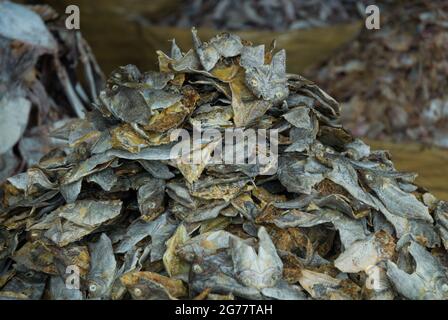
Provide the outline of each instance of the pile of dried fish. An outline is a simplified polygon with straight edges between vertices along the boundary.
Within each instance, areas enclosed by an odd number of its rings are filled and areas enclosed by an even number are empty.
[[[396,171],[386,151],[370,151],[369,146],[352,136],[337,123],[340,110],[337,102],[313,83],[300,76],[286,73],[284,50],[276,51],[274,42],[271,47],[255,46],[233,34],[223,33],[204,43],[192,29],[194,48],[184,54],[173,40],[170,56],[158,51],[160,72],[141,73],[135,66],[128,65],[113,72],[94,109],[85,118],[74,121],[56,130],[52,136],[66,140],[66,146],[53,150],[26,172],[10,178],[1,188],[0,227],[0,297],[4,299],[401,299],[448,299],[447,257],[448,237],[448,205],[412,183],[416,175]],[[221,132],[233,128],[278,130],[278,157],[265,164],[218,164],[211,161],[218,137],[200,143],[201,162],[193,164],[183,161],[185,154],[174,153],[170,134],[178,127],[191,132],[198,124]],[[278,163],[278,170],[266,170]]]
[[[263,29],[277,31],[288,30],[305,29],[330,25],[338,23],[353,21],[364,17],[365,7],[371,3],[365,0],[334,0],[330,1],[322,0],[271,0],[255,1],[223,0],[219,1],[209,0],[190,0],[182,2],[180,9],[158,21],[148,21],[157,24],[174,26],[184,28],[194,26],[206,27],[221,30]]]
[[[64,22],[49,6],[23,6],[7,1],[0,1],[0,182],[30,165],[36,164],[41,156],[49,151],[50,147],[59,142],[47,138],[48,132],[51,128],[60,125],[60,121],[75,116],[82,116],[86,108],[93,100],[97,92],[103,85],[102,75],[93,57],[87,44],[79,32],[70,31],[65,28]],[[79,65],[84,68],[89,91],[85,92],[77,76]]]
[[[407,1],[400,4],[395,10],[382,12],[381,30],[364,30],[356,41],[325,64],[308,73],[309,77],[315,79],[332,95],[337,96],[342,105],[342,123],[356,135],[377,139],[391,138],[397,141],[413,140],[448,148],[448,3],[444,1]]]

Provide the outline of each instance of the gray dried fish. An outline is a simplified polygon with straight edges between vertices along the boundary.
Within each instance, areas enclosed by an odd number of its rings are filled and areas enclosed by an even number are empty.
[[[339,279],[334,278],[326,274],[313,271],[305,269],[301,269],[301,274],[299,278],[299,282],[302,287],[314,298],[318,299],[341,300],[351,300],[358,297],[356,295],[352,296],[348,293],[343,291],[343,281]]]
[[[369,187],[374,190],[378,197],[392,214],[413,219],[418,219],[432,223],[433,221],[428,209],[424,204],[417,200],[413,194],[402,191],[391,179],[374,176],[370,174],[365,175]]]
[[[389,260],[387,266],[388,267],[387,274],[395,287],[400,294],[409,299],[420,300],[424,299],[439,300],[444,300],[448,299],[448,278],[445,269],[438,260],[434,257],[422,246],[415,242],[410,243],[409,250],[416,263],[416,269],[411,275],[398,268],[396,264]]]
[[[168,214],[164,213],[155,220],[147,222],[141,219],[135,220],[128,228],[125,235],[116,248],[115,253],[124,253],[130,251],[139,242],[148,237],[151,237],[151,262],[161,260],[164,252],[165,252],[165,242],[169,239],[176,229],[176,225],[168,220]]]
[[[78,240],[92,232],[102,224],[118,216],[121,212],[122,202],[118,200],[108,201],[82,200],[63,206],[52,212],[30,228],[31,230],[48,229],[44,235],[60,246],[64,246],[70,243]]]
[[[148,219],[152,220],[165,210],[163,205],[165,190],[165,181],[160,179],[151,179],[150,182],[143,185],[138,189],[137,200],[139,204],[140,213]]]
[[[287,84],[286,71],[286,54],[284,50],[281,50],[273,56],[271,64],[254,67],[248,67],[246,70],[246,84],[255,95],[259,98],[277,103],[283,101],[288,96],[289,92]]]
[[[276,248],[273,243],[264,227],[260,227],[258,234],[259,241],[258,254],[256,253],[254,248],[240,240],[235,239],[231,240],[232,258],[234,265],[234,271],[238,280],[246,286],[260,289],[268,287],[274,287],[277,282],[281,277],[283,264],[276,251]]]
[[[309,194],[312,192],[314,186],[321,182],[324,178],[323,172],[307,172],[305,167],[307,160],[305,159],[301,159],[295,155],[287,155],[281,155],[279,160],[278,177],[279,180],[288,190],[290,192]]]
[[[17,299],[32,300],[38,300],[42,298],[45,289],[47,276],[41,273],[31,271],[19,270],[13,278],[6,283],[0,291],[0,299],[7,298]]]
[[[118,178],[114,173],[113,169],[109,168],[107,169],[106,169],[88,176],[87,179],[88,182],[93,182],[97,184],[105,191],[109,191],[114,187],[118,180]]]
[[[102,233],[98,241],[89,245],[89,249],[91,257],[90,270],[87,278],[88,280],[88,292],[89,290],[88,299],[108,299],[110,296],[113,282],[115,278],[117,270],[117,266],[113,251],[112,245],[111,241],[107,235]]]
[[[335,267],[343,272],[350,273],[357,273],[362,271],[366,272],[370,267],[378,265],[381,261],[385,261],[393,258],[395,247],[394,239],[384,231],[379,231],[366,239],[355,242],[343,252],[342,252],[334,262]]]
[[[133,299],[140,300],[175,300],[175,299],[186,295],[186,290],[183,284],[180,280],[176,280],[150,272],[135,272],[126,274],[121,277],[121,280],[131,294]]]

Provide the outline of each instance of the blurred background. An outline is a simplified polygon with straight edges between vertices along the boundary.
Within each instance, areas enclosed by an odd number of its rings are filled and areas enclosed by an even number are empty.
[[[0,149],[0,180],[12,172],[29,165],[45,152],[49,142],[42,136],[63,118],[74,116],[95,94],[106,76],[120,65],[135,64],[142,70],[158,69],[156,50],[169,51],[171,38],[185,51],[192,46],[190,28],[196,26],[202,39],[206,39],[221,31],[231,31],[252,42],[269,44],[276,38],[278,48],[286,48],[288,72],[301,74],[312,80],[342,104],[342,124],[355,135],[364,138],[373,148],[390,150],[397,169],[418,172],[418,182],[440,198],[448,200],[448,1],[309,0],[41,0],[22,0],[14,2],[28,5],[41,16],[45,24],[58,41],[59,49],[56,54],[63,68],[48,66],[48,52],[39,52],[33,61],[33,74],[46,89],[50,103],[44,101],[35,84],[27,89],[40,99],[37,120],[31,108],[29,121],[21,124],[20,137],[2,143],[11,147]],[[80,29],[83,39],[77,37],[63,29],[66,6],[76,4],[80,10]],[[380,29],[368,30],[365,25],[366,7],[373,4],[380,9]],[[71,83],[53,87],[53,70],[59,82],[68,77]],[[4,60],[0,40],[0,68],[6,69]],[[40,114],[47,103],[51,106],[44,115]],[[79,68],[87,75],[78,80]],[[0,39],[11,37],[0,30]],[[4,125],[0,119],[0,130],[6,130]],[[0,23],[5,12],[0,11]],[[2,105],[0,101],[0,118],[2,117]],[[0,99],[3,86],[0,81]]]

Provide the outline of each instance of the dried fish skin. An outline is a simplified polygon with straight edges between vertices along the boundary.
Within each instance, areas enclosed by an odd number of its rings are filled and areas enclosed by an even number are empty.
[[[387,274],[397,291],[406,298],[416,300],[428,299],[433,300],[444,300],[448,299],[448,278],[445,269],[438,260],[434,257],[422,246],[415,242],[410,242],[409,251],[416,263],[416,268],[413,274],[409,274],[402,270],[392,261],[388,261],[387,266]]]
[[[61,195],[65,198],[66,203],[74,203],[77,199],[81,191],[83,178],[79,180],[69,184],[64,185],[60,187],[60,191]]]
[[[363,288],[363,299],[376,300],[392,300],[396,299],[397,295],[392,286],[387,276],[387,272],[384,265],[379,266],[374,266],[368,269],[367,272],[368,276],[365,284]]]
[[[143,160],[139,160],[140,165],[155,178],[159,179],[168,180],[169,180],[175,177],[176,176],[172,173],[167,165],[156,161]]]
[[[132,153],[138,153],[142,149],[149,145],[148,141],[138,133],[133,130],[132,126],[128,124],[124,124],[115,128],[111,130],[111,147],[115,149],[119,149],[131,152]]]
[[[15,172],[15,171],[19,164],[19,160],[14,154],[12,149],[11,149],[0,155],[0,161],[3,164],[1,169],[0,170],[0,183],[3,183],[7,178],[12,176]]]
[[[21,173],[12,177],[8,178],[7,182],[9,182],[16,188],[24,191],[25,195],[33,193],[39,191],[39,189],[49,190],[53,190],[57,189],[57,184],[50,181],[43,171],[38,168],[30,168],[27,172]]]
[[[317,135],[319,130],[319,125],[317,119],[311,116],[310,115],[310,110],[305,107],[297,107],[282,116],[294,127],[290,129],[290,135],[291,145],[284,152],[301,152],[308,151],[310,147],[316,140]]]
[[[361,140],[360,139],[356,139],[351,142],[345,145],[345,148],[348,156],[355,160],[359,161],[360,160],[366,158],[370,155],[370,146],[369,146]]]
[[[165,132],[171,129],[178,127],[185,119],[194,109],[199,98],[198,94],[192,87],[185,86],[183,89],[183,98],[180,100],[168,106],[167,108],[160,111],[158,110],[152,110],[153,113],[147,124],[144,126],[145,130],[159,132]]]
[[[199,149],[195,148],[188,154],[184,155],[176,160],[175,164],[189,184],[192,184],[199,179],[202,173],[205,169],[208,163],[212,161],[212,154],[220,143],[223,141],[220,137],[219,139],[215,139],[208,143],[202,143],[199,147]],[[197,164],[195,163],[191,163],[191,160],[196,156],[200,156],[201,161]]]
[[[283,266],[283,264],[269,235],[264,227],[260,227],[258,234],[259,241],[258,254],[255,252],[254,248],[240,240],[232,239],[231,245],[232,257],[235,275],[240,282],[249,287],[260,289],[268,287],[274,287],[277,282],[281,277]]]
[[[282,116],[284,119],[297,128],[306,129],[311,129],[313,125],[312,120],[310,114],[310,109],[306,107],[297,107],[292,109],[283,115]]]
[[[128,228],[123,238],[117,246],[115,250],[116,253],[124,253],[131,250],[141,241],[148,237],[151,237],[151,244],[150,261],[152,262],[162,260],[163,255],[166,250],[166,241],[170,238],[178,226],[168,218],[168,213],[164,213],[156,219],[151,221],[146,221],[142,219],[135,220]]]
[[[0,153],[9,166],[0,170],[1,181],[22,169],[18,167],[12,167],[9,149],[18,145],[20,153],[19,158],[23,158],[26,167],[36,163],[42,155],[52,148],[62,143],[46,137],[48,129],[74,115],[83,117],[86,110],[84,103],[88,104],[95,99],[97,90],[102,84],[102,74],[86,42],[79,33],[69,35],[67,30],[59,27],[62,19],[53,11],[51,15],[45,16],[44,11],[52,11],[39,6],[30,7],[8,1],[2,1],[0,23],[0,45],[2,70],[0,72],[1,91],[0,106]],[[79,80],[79,75],[84,75],[89,91],[85,92]],[[11,171],[7,176],[3,176],[3,170]],[[78,72],[83,67],[83,72],[76,73],[75,68]]]
[[[265,114],[267,110],[271,107],[271,102],[262,100],[256,100],[245,102],[242,101],[237,88],[233,85],[231,86],[232,94],[232,105],[234,116],[234,122],[237,127],[245,127],[251,124]]]

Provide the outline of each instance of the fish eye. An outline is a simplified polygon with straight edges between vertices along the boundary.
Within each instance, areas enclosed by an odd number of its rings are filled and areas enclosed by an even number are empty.
[[[140,288],[136,288],[132,291],[134,291],[134,295],[138,297],[140,297],[142,294],[142,290]]]

